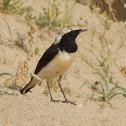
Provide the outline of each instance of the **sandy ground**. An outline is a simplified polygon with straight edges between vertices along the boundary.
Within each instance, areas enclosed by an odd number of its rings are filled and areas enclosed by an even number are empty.
[[[103,31],[103,27],[97,13],[92,13],[88,7],[78,4],[75,5],[73,12],[72,19],[74,24],[76,24],[80,17],[80,15],[83,15],[83,21],[80,21],[83,25],[83,27],[88,28],[88,31],[79,35],[77,39],[77,43],[79,47],[76,57],[75,62],[64,76],[62,83],[63,88],[66,89],[66,95],[68,99],[75,102],[77,106],[69,104],[61,103],[54,103],[50,101],[50,97],[47,93],[46,87],[46,83],[45,79],[41,85],[37,85],[31,90],[32,92],[27,93],[26,96],[21,95],[18,91],[14,91],[6,88],[13,83],[11,80],[5,83],[4,88],[19,95],[0,95],[0,126],[125,126],[126,124],[126,100],[123,96],[119,95],[116,96],[108,103],[96,101],[91,101],[90,98],[92,91],[89,86],[79,87],[86,81],[94,82],[99,79],[97,76],[90,74],[95,71],[87,65],[80,57],[79,52],[81,52],[84,56],[88,57],[88,60],[95,64],[98,63],[92,54],[85,50],[85,48],[89,49],[90,45],[88,42],[93,42],[95,45],[100,46],[98,35]],[[50,31],[50,36],[47,31],[41,32],[37,30],[33,33],[33,41],[31,51],[33,51],[37,46],[39,49],[39,54],[35,55],[33,52],[31,57],[30,55],[30,60],[26,60],[28,53],[23,50],[25,49],[24,45],[29,48],[29,42],[28,33],[30,29],[25,20],[23,16],[15,15],[8,15],[0,13],[0,73],[7,72],[15,75],[18,68],[18,72],[28,69],[28,72],[33,72],[35,68],[38,61],[44,52],[53,42],[56,36],[56,32]],[[116,57],[116,62],[119,67],[126,65],[126,49],[125,45],[126,43],[124,34],[126,31],[123,22],[116,23],[110,22],[111,26],[106,32],[104,39],[105,44],[105,48],[111,49],[111,57]],[[35,17],[41,12],[41,8],[49,4],[41,0],[36,1],[34,0],[28,0],[24,2],[25,7],[26,6],[30,5],[33,9],[32,13]],[[126,87],[125,83],[126,79],[120,72],[113,63],[111,67],[111,72],[113,73],[115,81],[118,81],[121,86]],[[30,78],[27,74],[23,74],[18,77],[15,84],[24,87],[28,82]],[[63,100],[63,97],[59,89],[54,90],[52,89],[53,98]],[[15,41],[19,40],[18,33],[24,38],[23,42],[23,46],[15,45]],[[10,77],[4,76],[0,78],[1,85],[5,81]],[[116,51],[122,41],[125,43],[122,49],[117,52]],[[98,48],[94,48],[95,54],[99,56],[99,52],[100,52]],[[85,21],[88,21],[88,25],[83,24]],[[91,39],[94,32],[95,32],[93,39]],[[61,13],[63,9],[61,5]],[[68,89],[70,91],[68,94]]]

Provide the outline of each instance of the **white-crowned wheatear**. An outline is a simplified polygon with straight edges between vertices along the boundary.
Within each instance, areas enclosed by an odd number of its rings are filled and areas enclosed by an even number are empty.
[[[35,70],[34,74],[35,74],[41,78],[43,79],[47,79],[47,84],[49,91],[51,99],[52,102],[59,101],[53,99],[50,91],[49,81],[48,80],[52,78],[59,77],[58,84],[62,92],[65,99],[63,102],[66,103],[70,103],[75,104],[75,103],[68,101],[65,95],[61,86],[61,80],[62,76],[68,69],[71,65],[73,61],[75,52],[77,51],[77,45],[75,42],[76,38],[79,34],[80,33],[86,31],[86,29],[81,29],[69,26],[61,29],[58,33],[54,42],[45,52],[39,61]],[[38,82],[39,81],[32,77],[30,82],[20,91],[22,93],[20,94],[25,94],[38,83]]]

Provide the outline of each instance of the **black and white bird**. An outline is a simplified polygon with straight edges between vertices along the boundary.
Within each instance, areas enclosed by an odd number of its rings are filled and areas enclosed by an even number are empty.
[[[65,95],[61,86],[61,79],[63,75],[68,69],[71,66],[74,59],[74,55],[77,50],[77,45],[75,41],[79,33],[86,31],[86,29],[81,29],[70,26],[69,26],[61,29],[58,33],[54,42],[45,52],[39,61],[35,70],[34,74],[35,74],[41,78],[43,79],[47,79],[47,84],[49,91],[51,99],[51,101],[55,102],[60,100],[54,100],[51,93],[49,83],[49,79],[59,77],[58,84],[62,92],[65,99],[65,100],[61,102],[75,104],[67,99]],[[25,94],[38,83],[38,82],[39,81],[32,77],[30,82],[20,91],[22,93],[20,94]]]

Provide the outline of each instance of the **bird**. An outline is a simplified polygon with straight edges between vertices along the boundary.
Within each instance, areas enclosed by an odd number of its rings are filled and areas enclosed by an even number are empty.
[[[68,100],[66,97],[61,85],[61,81],[63,76],[67,71],[72,64],[74,60],[75,54],[78,48],[77,44],[76,43],[76,39],[78,35],[82,32],[87,31],[87,29],[81,29],[74,26],[66,26],[68,27],[63,27],[57,34],[53,44],[48,48],[42,56],[38,63],[36,68],[34,72],[34,74],[41,78],[42,80],[45,79],[47,80],[47,86],[49,91],[50,97],[52,102],[58,102],[61,100],[54,100],[51,93],[49,82],[50,79],[58,77],[58,84],[60,88],[65,100],[61,102],[66,103],[70,103],[75,105],[75,103]],[[38,80],[32,77],[29,83],[22,89],[21,89],[20,93],[24,95],[25,94],[38,83]]]

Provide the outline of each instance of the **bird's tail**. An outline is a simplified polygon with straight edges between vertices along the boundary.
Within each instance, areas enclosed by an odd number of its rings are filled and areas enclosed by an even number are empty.
[[[21,94],[25,94],[32,88],[37,84],[38,80],[36,80],[36,79],[32,77],[30,82],[20,91]]]

